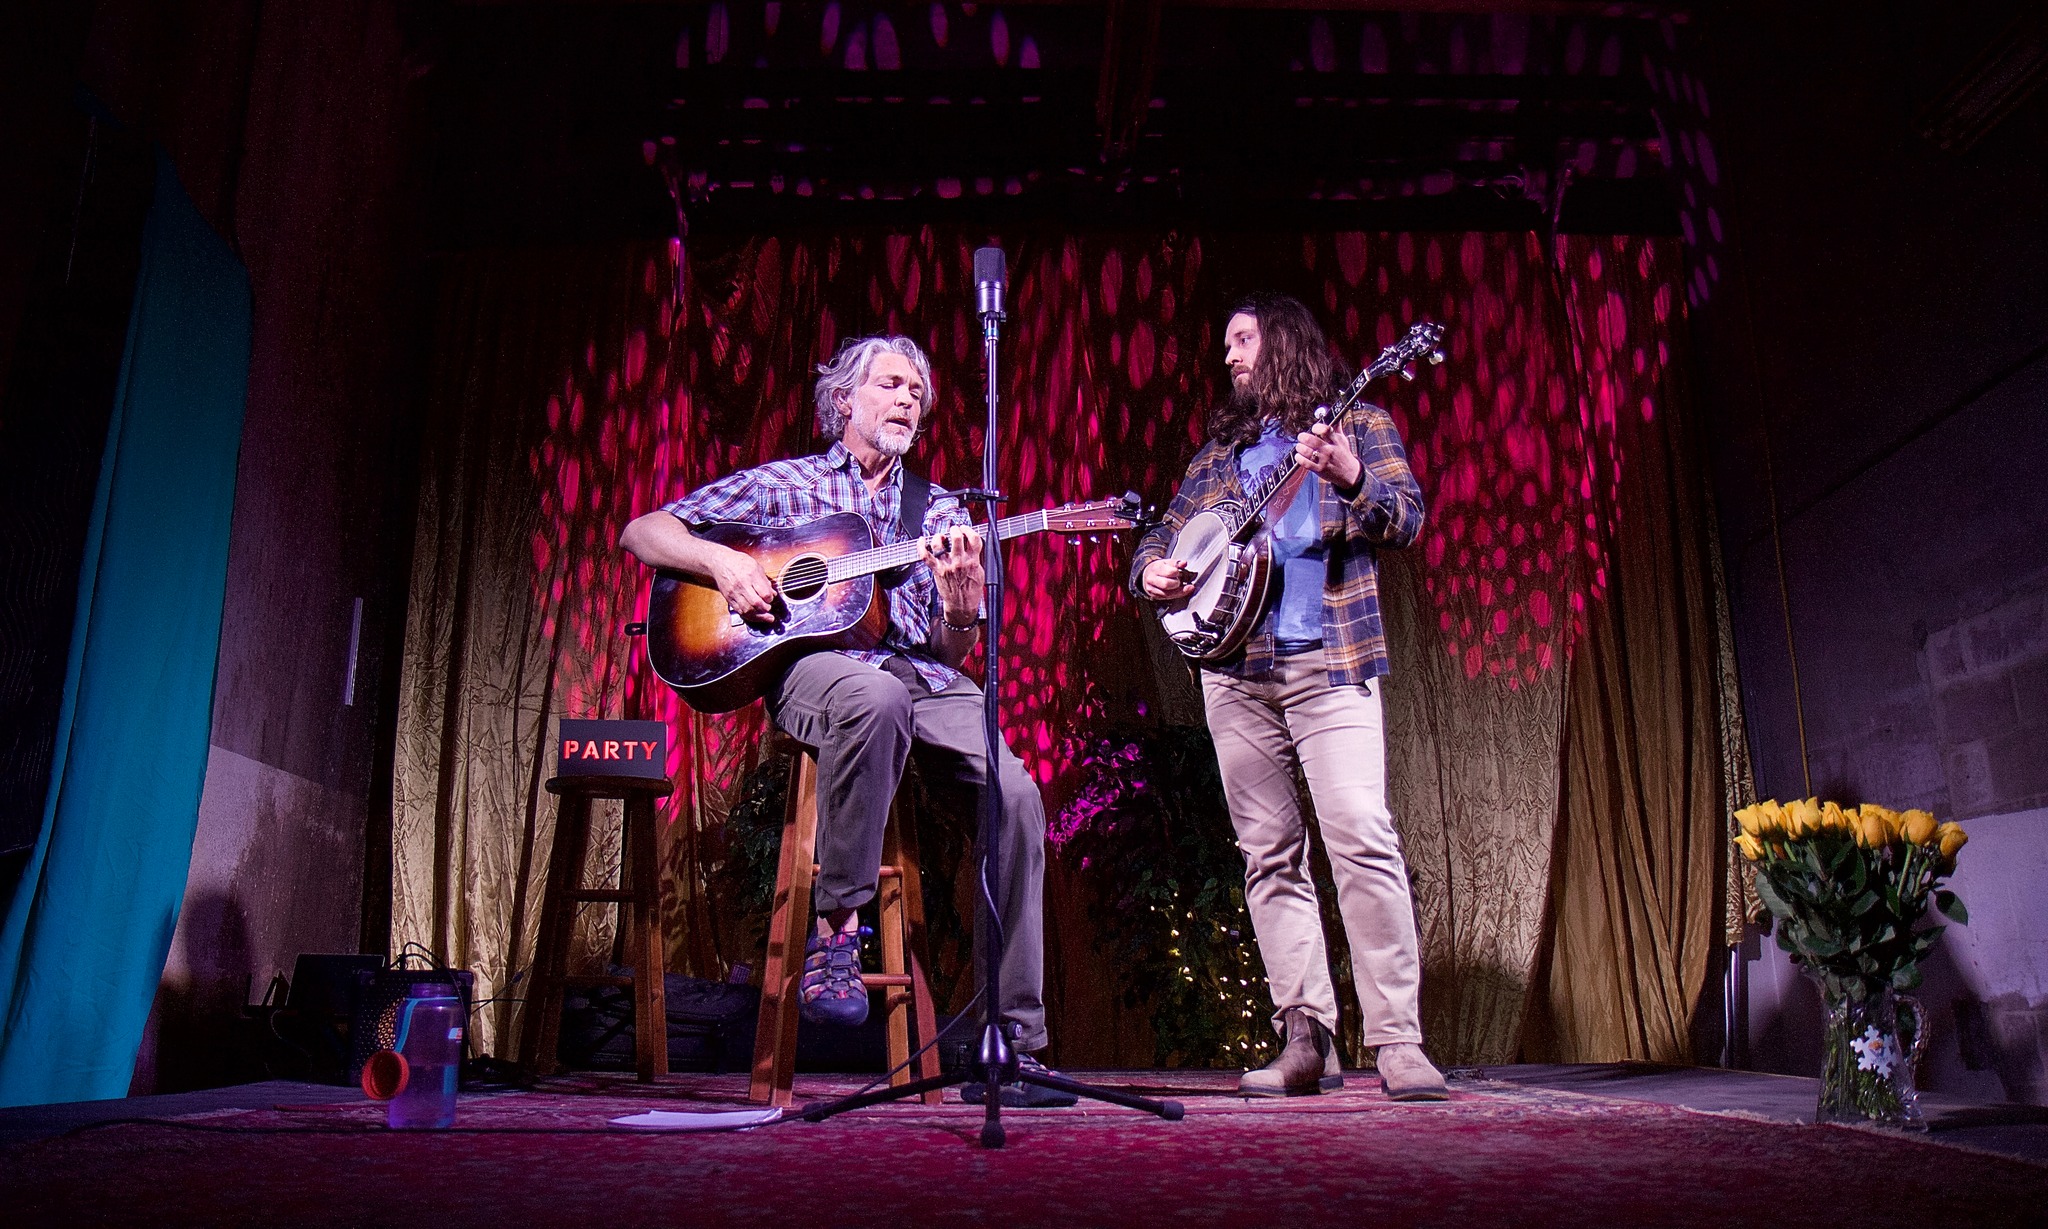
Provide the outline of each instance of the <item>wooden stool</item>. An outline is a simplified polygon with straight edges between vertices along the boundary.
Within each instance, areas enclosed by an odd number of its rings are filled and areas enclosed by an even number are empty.
[[[561,776],[546,781],[546,789],[558,797],[556,822],[522,1031],[520,1061],[534,1074],[548,1075],[560,1068],[557,1055],[564,988],[633,985],[637,1078],[644,1083],[669,1072],[664,984],[665,958],[661,932],[661,904],[655,803],[674,791],[668,778],[601,776]],[[622,907],[620,923],[635,976],[568,975],[565,969],[578,906],[592,901],[631,906],[630,927]],[[596,798],[623,801],[621,889],[596,889],[583,887],[592,804]]]
[[[779,734],[769,753],[794,753],[769,932],[748,1100],[761,1104],[790,1106],[799,1020],[800,988],[806,939],[813,933],[812,905],[817,827],[817,765],[810,748]],[[928,1045],[936,1034],[935,1015],[924,962],[924,915],[913,825],[899,792],[886,829],[877,896],[883,974],[862,973],[863,986],[885,988],[887,1055],[893,1085],[907,1084],[914,1078],[904,1066],[910,1054],[910,1017],[914,1012],[918,1042]],[[935,1078],[941,1071],[936,1047],[922,1054],[917,1078]],[[922,1094],[925,1104],[941,1104],[941,1092],[932,1090]]]

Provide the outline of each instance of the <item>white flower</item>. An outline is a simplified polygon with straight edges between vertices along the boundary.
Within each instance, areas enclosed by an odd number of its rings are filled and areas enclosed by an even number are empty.
[[[1881,1034],[1874,1025],[1866,1028],[1864,1036],[1849,1042],[1858,1055],[1858,1070],[1875,1071],[1879,1076],[1889,1076],[1900,1055],[1896,1039]]]

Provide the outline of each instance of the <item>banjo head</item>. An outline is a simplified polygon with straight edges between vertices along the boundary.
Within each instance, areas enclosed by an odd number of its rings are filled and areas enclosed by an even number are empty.
[[[1157,608],[1166,633],[1185,651],[1198,654],[1215,641],[1212,621],[1223,599],[1231,568],[1233,526],[1227,515],[1230,506],[1220,505],[1190,517],[1174,540],[1169,557],[1183,559],[1195,576],[1192,595]]]

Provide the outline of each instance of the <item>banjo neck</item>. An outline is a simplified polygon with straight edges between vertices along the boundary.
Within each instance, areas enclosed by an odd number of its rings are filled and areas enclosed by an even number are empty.
[[[1243,524],[1247,528],[1260,520],[1266,508],[1277,500],[1282,505],[1289,503],[1305,482],[1308,472],[1291,450],[1261,483],[1247,493],[1247,510]],[[1401,368],[1407,359],[1384,355],[1358,374],[1337,400],[1334,410],[1325,406],[1318,406],[1317,420],[1335,427],[1343,425],[1359,404],[1364,390],[1371,382]]]

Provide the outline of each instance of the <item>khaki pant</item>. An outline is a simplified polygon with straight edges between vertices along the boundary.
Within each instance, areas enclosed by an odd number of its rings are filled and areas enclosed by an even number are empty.
[[[1266,681],[1248,682],[1206,669],[1202,676],[1206,710],[1235,831],[1246,862],[1246,899],[1276,1009],[1275,1028],[1287,1008],[1302,1008],[1334,1032],[1338,1015],[1318,900],[1309,872],[1309,841],[1292,771],[1297,763],[1307,781],[1333,874],[1363,1017],[1365,1046],[1420,1042],[1418,939],[1405,863],[1385,798],[1384,730],[1377,688],[1330,686],[1321,650],[1280,658]]]

